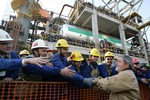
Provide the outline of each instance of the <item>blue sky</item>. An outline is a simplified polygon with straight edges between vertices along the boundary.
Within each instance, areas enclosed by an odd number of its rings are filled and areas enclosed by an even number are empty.
[[[64,3],[65,4],[69,4],[73,5],[75,0],[40,0],[40,3],[43,8],[48,10],[50,11],[54,11],[58,13],[60,13],[61,9]],[[148,17],[150,20],[150,13],[148,9],[150,5],[150,0],[143,0],[143,2],[138,12],[142,17],[143,19],[147,19]],[[1,12],[0,15],[0,19],[1,21],[2,17],[6,17],[4,18],[8,17],[8,16],[11,12],[10,7],[7,3],[11,1],[12,0],[1,0],[0,7],[1,7],[0,12]],[[149,39],[148,41],[150,42],[150,28],[148,28],[147,35],[148,39]],[[67,12],[66,15],[68,12],[68,11],[66,8],[63,13],[64,15],[66,11]],[[95,0],[94,2],[98,3],[96,2],[100,3],[99,1],[101,0]],[[93,1],[91,0],[84,0],[87,1]],[[105,0],[107,1],[109,0]],[[126,0],[128,1],[130,0]]]

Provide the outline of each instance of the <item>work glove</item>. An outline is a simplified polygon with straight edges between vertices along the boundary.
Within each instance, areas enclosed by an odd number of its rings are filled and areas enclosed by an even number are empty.
[[[94,84],[93,80],[96,78],[84,78],[84,83],[90,87]]]

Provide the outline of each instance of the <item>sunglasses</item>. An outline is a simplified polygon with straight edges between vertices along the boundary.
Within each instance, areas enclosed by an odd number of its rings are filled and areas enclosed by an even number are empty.
[[[140,63],[135,63],[133,64],[138,65]]]
[[[109,60],[114,60],[112,59],[106,59]]]
[[[62,48],[63,50],[68,51],[70,49],[66,48]]]

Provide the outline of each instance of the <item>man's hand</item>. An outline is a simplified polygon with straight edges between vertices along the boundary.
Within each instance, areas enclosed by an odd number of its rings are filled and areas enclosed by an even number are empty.
[[[84,83],[90,87],[94,84],[93,80],[96,78],[84,78]]]
[[[141,81],[146,84],[148,84],[148,82],[146,78],[141,78]]]
[[[70,66],[67,67],[62,69],[61,70],[60,74],[63,76],[73,77],[75,75],[75,71],[73,70],[68,69]]]
[[[97,77],[99,78],[95,78],[93,81],[95,86],[97,87],[96,90],[101,91],[99,90],[103,90],[101,86],[98,81],[99,80],[103,77]]]
[[[13,79],[8,77],[7,77],[3,79],[2,82],[3,83],[11,83],[9,82],[13,81]]]
[[[46,65],[50,67],[52,67],[54,65],[50,62],[49,61]]]
[[[40,64],[46,64],[48,61],[49,60],[44,57],[39,57],[37,58],[30,58],[24,59],[24,64],[36,64],[41,67],[43,66]]]

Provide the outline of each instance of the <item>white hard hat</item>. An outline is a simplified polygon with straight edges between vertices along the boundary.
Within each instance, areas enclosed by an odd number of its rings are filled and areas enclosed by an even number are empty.
[[[39,39],[35,40],[32,44],[31,51],[32,49],[41,48],[48,48],[48,47],[43,40]]]
[[[0,41],[12,41],[13,40],[7,32],[1,29],[0,30]]]

